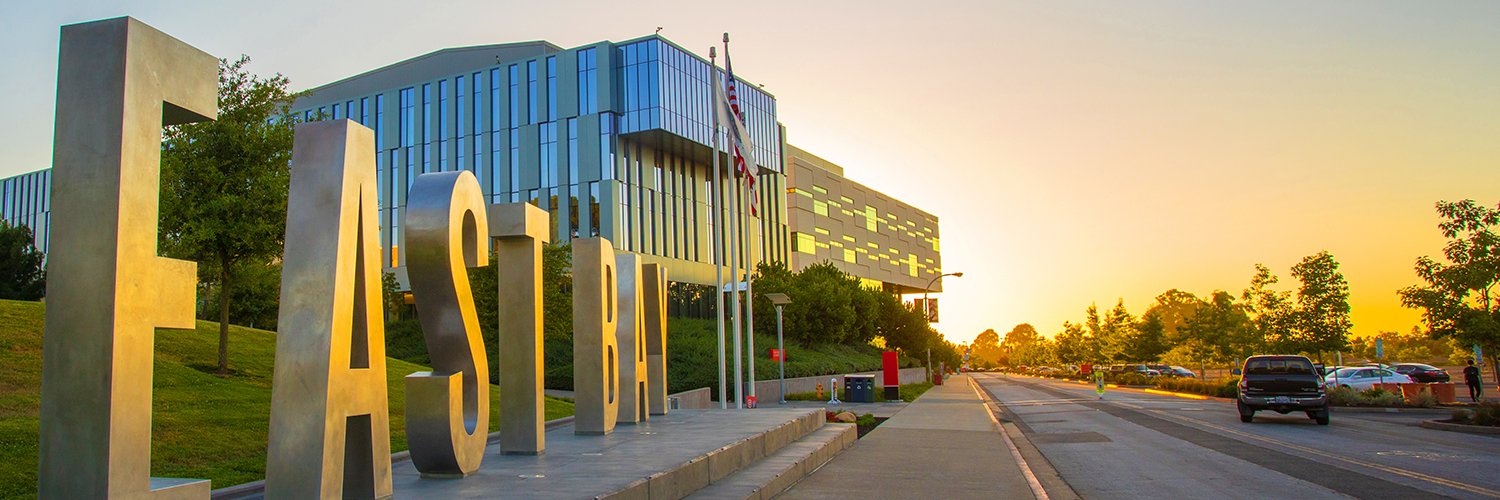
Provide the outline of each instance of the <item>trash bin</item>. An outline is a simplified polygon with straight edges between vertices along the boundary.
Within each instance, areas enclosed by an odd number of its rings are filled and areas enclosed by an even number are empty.
[[[847,375],[845,378],[845,386],[848,393],[846,401],[851,402],[870,403],[874,402],[874,375]]]

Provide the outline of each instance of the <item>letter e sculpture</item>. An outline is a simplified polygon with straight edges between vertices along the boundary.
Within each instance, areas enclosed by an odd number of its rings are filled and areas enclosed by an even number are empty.
[[[410,190],[405,218],[408,273],[433,371],[412,373],[406,377],[406,430],[413,464],[424,477],[463,477],[477,471],[481,463],[487,441],[490,401],[488,363],[466,268],[488,266],[489,228],[484,198],[475,176],[467,171],[434,172],[418,176]]]
[[[616,335],[616,263],[612,246],[607,239],[597,237],[572,240],[573,297],[575,420],[575,434],[592,435],[606,435],[614,429],[618,410],[618,363],[619,353]]]
[[[381,298],[373,131],[347,119],[297,125],[294,138],[270,421],[265,490],[266,498],[380,498],[392,495],[386,364]]]
[[[52,200],[52,247],[49,258],[41,392],[38,495],[43,498],[209,498],[210,481],[150,478],[151,425],[154,328],[194,329],[196,263],[157,256],[161,126],[211,120],[216,117],[218,70],[216,58],[129,17],[69,25],[61,29],[55,119]]]

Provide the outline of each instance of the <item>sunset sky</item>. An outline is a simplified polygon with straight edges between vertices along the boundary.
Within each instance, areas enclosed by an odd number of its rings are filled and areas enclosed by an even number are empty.
[[[446,47],[541,39],[565,46],[643,36],[655,31],[700,54],[730,31],[736,73],[774,93],[791,143],[845,167],[847,176],[940,217],[944,271],[966,273],[945,283],[940,329],[950,340],[967,341],[988,327],[1003,333],[1025,321],[1050,336],[1094,302],[1107,309],[1119,298],[1137,315],[1163,290],[1178,288],[1204,296],[1219,288],[1237,293],[1247,285],[1257,262],[1266,264],[1290,286],[1289,268],[1304,256],[1328,249],[1350,281],[1355,334],[1410,330],[1419,316],[1400,306],[1395,290],[1418,282],[1411,268],[1416,256],[1441,253],[1433,202],[1473,198],[1493,207],[1500,199],[1500,2],[1215,2],[1201,1],[1083,2],[636,2],[191,2],[8,2],[5,31],[0,32],[0,101],[9,116],[0,123],[0,178],[49,166],[59,25],[128,14],[219,57],[252,56],[251,71],[285,73],[300,90]]]

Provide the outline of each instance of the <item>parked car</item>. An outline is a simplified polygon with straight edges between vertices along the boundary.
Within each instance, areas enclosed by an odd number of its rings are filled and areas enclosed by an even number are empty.
[[[1326,385],[1349,388],[1358,391],[1368,390],[1379,383],[1411,383],[1415,382],[1409,377],[1394,371],[1370,367],[1346,367],[1329,374],[1323,379]]]
[[[1198,378],[1197,374],[1191,370],[1184,367],[1174,365],[1169,367],[1169,372],[1163,372],[1163,376],[1171,372],[1170,376],[1182,378]]]
[[[1149,377],[1155,377],[1160,375],[1159,371],[1150,368],[1144,364],[1127,364],[1122,366],[1120,373],[1135,373]]]
[[[1446,383],[1451,380],[1450,376],[1446,370],[1425,364],[1417,363],[1399,363],[1392,366],[1395,372],[1406,375],[1419,383]]]
[[[1251,423],[1256,411],[1269,410],[1284,414],[1294,411],[1302,411],[1319,425],[1328,425],[1330,420],[1329,404],[1324,383],[1317,374],[1311,361],[1304,356],[1282,355],[1260,355],[1247,358],[1241,372],[1237,401],[1237,408],[1242,422]]]

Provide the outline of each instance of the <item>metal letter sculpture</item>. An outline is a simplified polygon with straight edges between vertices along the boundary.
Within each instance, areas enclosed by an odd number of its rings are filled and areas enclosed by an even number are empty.
[[[667,323],[667,271],[665,267],[655,263],[644,263],[642,267],[642,296],[646,361],[647,365],[647,399],[650,415],[664,415],[668,412],[666,359]]]
[[[488,266],[488,224],[484,196],[474,175],[466,170],[423,174],[417,177],[409,192],[405,219],[408,273],[432,367],[431,372],[417,372],[406,376],[405,426],[413,464],[423,476],[466,476],[478,470],[486,447],[490,409],[489,368],[466,268]]]
[[[217,59],[130,17],[63,26],[60,39],[53,170],[52,248],[49,258],[47,301],[51,313],[45,318],[41,398],[38,496],[45,498],[165,497],[208,498],[209,481],[149,478],[154,327],[193,329],[197,264],[157,256],[161,126],[212,120],[217,116]]]
[[[590,435],[606,435],[615,428],[618,410],[618,363],[619,353],[616,335],[616,263],[612,246],[607,239],[597,237],[572,240],[574,356],[575,434]]]
[[[633,424],[648,420],[646,346],[643,316],[642,267],[639,255],[627,253],[615,255],[618,286],[618,316],[616,337],[618,348],[618,415],[617,422]]]
[[[549,213],[528,203],[489,205],[489,235],[498,240],[497,251],[498,289],[482,293],[498,293],[498,364],[500,400],[497,424],[502,454],[536,455],[545,451],[545,411],[543,393],[543,357],[542,248],[549,238]]]
[[[375,160],[372,130],[346,119],[297,125],[294,141],[273,387],[265,491],[266,498],[378,498],[392,495],[385,347],[381,300]]]

